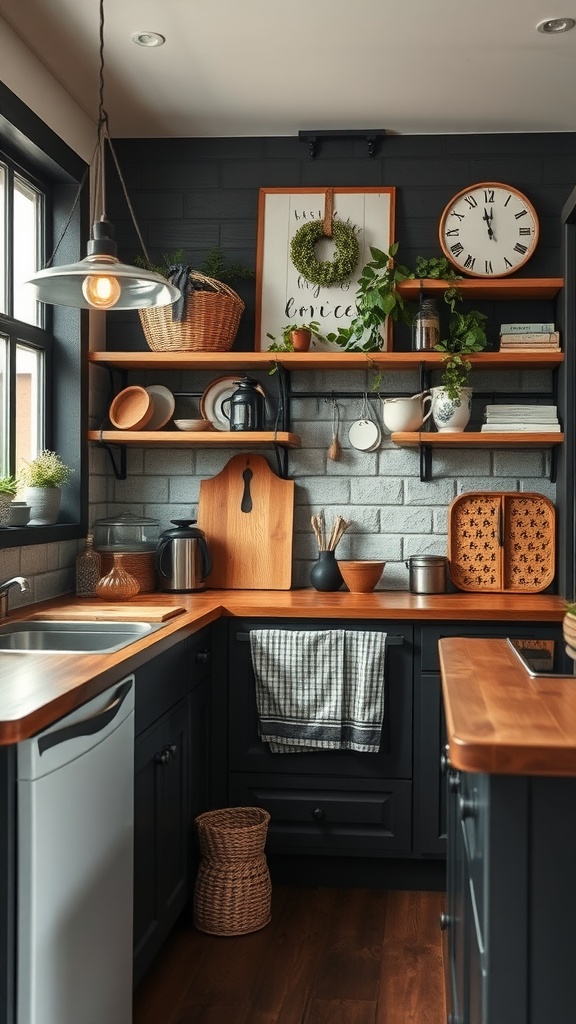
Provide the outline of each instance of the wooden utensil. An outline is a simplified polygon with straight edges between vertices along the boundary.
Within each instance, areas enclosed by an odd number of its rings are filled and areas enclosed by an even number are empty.
[[[216,477],[201,481],[198,509],[198,524],[205,533],[213,564],[213,569],[206,581],[208,587],[234,589],[290,589],[292,574],[292,547],[294,492],[294,481],[281,479],[271,470],[264,456],[249,454],[240,454],[232,457],[222,471]]]

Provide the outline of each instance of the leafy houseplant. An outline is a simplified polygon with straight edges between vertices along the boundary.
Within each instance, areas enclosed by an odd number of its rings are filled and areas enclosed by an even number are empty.
[[[0,477],[0,527],[5,527],[9,525],[11,507],[12,501],[17,491],[19,485],[18,480],[14,477],[10,475]]]
[[[24,463],[19,475],[26,487],[25,496],[31,510],[29,525],[50,525],[57,522],[60,509],[61,487],[68,483],[72,470],[64,463],[56,453],[49,450],[43,450],[33,460]]]
[[[357,312],[349,326],[327,335],[328,340],[335,343],[347,351],[375,352],[381,350],[383,345],[382,328],[390,317],[394,322],[400,319],[410,323],[410,313],[403,298],[396,288],[398,284],[415,276],[407,267],[394,263],[394,257],[398,251],[399,243],[393,243],[387,252],[374,247],[370,248],[372,258],[364,267],[358,282],[358,287],[355,298]]]
[[[316,321],[311,321],[303,324],[289,324],[282,328],[282,342],[277,342],[275,336],[268,332],[266,336],[272,340],[273,344],[269,346],[268,351],[284,352],[299,351],[304,351],[308,349],[312,336],[320,340],[324,340],[324,336],[319,333],[320,324]]]
[[[434,348],[445,353],[442,381],[448,397],[452,400],[457,400],[463,387],[467,386],[471,365],[467,356],[484,350],[487,341],[484,323],[488,317],[476,310],[461,312],[456,309],[456,303],[461,300],[461,292],[455,287],[446,290],[444,298],[450,309],[450,315],[447,338],[440,341]]]

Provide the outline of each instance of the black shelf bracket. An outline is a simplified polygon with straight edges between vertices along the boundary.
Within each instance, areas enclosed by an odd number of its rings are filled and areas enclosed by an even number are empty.
[[[302,141],[308,144],[310,156],[313,160],[317,155],[318,151],[319,140],[329,138],[362,138],[366,139],[368,150],[368,156],[373,157],[376,155],[378,140],[384,137],[387,133],[387,129],[376,129],[370,130],[367,129],[363,130],[313,130],[299,131],[298,138]]]
[[[101,426],[100,431],[100,438],[97,444],[104,449],[107,453],[111,463],[115,479],[118,480],[125,480],[127,476],[127,469],[126,446],[119,444],[112,445],[102,439],[102,432],[103,428]],[[119,454],[119,462],[115,460],[113,449],[116,448]]]

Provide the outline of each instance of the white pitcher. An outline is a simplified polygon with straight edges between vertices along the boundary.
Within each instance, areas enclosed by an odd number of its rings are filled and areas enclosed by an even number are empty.
[[[382,399],[382,416],[384,424],[390,432],[418,431],[430,415],[432,408],[432,396],[426,391],[413,396]],[[427,403],[429,407],[426,412]]]

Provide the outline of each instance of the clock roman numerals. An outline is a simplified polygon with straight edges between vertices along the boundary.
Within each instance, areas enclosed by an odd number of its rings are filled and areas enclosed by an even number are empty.
[[[461,274],[479,278],[499,278],[517,272],[534,253],[539,237],[538,216],[529,198],[512,185],[488,181],[470,185],[457,193],[445,207],[439,222],[440,244],[445,256]]]

